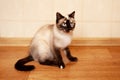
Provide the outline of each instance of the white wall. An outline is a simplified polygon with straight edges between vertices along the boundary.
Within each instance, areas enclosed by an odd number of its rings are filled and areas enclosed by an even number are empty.
[[[120,0],[0,0],[0,37],[32,37],[38,28],[42,25],[51,23],[55,23],[55,16],[57,11],[61,12],[63,14],[68,14],[74,10],[76,11],[76,21],[77,23],[76,28],[74,34],[74,38],[81,38],[85,37],[86,38],[90,37],[104,38],[120,38]]]

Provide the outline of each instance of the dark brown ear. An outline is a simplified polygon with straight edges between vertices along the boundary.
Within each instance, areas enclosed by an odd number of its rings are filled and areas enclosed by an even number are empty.
[[[69,17],[74,18],[75,12],[74,10],[72,13],[68,15]]]
[[[57,24],[60,19],[64,18],[63,14],[62,16],[58,11],[56,14],[56,22]]]

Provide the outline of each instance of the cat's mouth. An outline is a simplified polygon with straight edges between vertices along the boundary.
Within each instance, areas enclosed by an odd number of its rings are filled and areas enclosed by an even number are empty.
[[[62,30],[67,33],[69,33],[73,31],[72,29],[68,30],[64,30],[66,29]]]

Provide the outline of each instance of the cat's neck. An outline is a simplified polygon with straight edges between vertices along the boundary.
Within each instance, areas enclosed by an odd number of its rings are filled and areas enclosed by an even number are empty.
[[[63,49],[68,46],[71,42],[72,38],[72,32],[68,33],[66,33],[63,31],[58,30],[56,26],[55,25],[53,30],[54,36],[54,45],[59,48]]]

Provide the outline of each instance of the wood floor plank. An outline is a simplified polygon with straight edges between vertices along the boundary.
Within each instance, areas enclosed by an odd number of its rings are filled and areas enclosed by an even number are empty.
[[[28,76],[30,72],[21,72],[14,69],[14,65],[16,61],[20,58],[21,58],[25,55],[27,55],[23,53],[25,52],[26,54],[27,49],[22,47],[0,47],[0,65],[1,63],[0,68],[0,80],[27,80],[28,78]]]
[[[0,47],[0,80],[120,80],[120,47],[83,47],[70,47],[71,51],[71,52],[73,55],[78,57],[78,62],[71,62],[68,60],[67,59],[64,54],[62,54],[64,59],[65,65],[66,63],[66,68],[64,69],[60,69],[57,67],[41,65],[38,63],[33,61],[27,64],[31,64],[35,65],[36,69],[30,72],[24,72],[18,71],[14,69],[14,65],[17,60],[26,56],[27,54],[28,56],[28,47],[2,47],[4,46]]]

